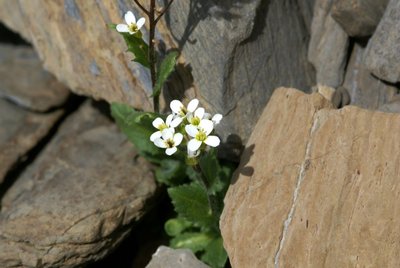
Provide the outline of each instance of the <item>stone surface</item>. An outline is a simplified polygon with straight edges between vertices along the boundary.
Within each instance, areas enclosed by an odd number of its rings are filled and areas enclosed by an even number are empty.
[[[182,49],[182,56],[175,76],[171,78],[170,90],[164,94],[167,101],[173,98],[182,98],[183,94],[189,97],[198,96],[202,101],[203,105],[213,113],[218,111],[226,117],[219,130],[224,139],[231,134],[239,135],[243,140],[247,139],[251,129],[275,88],[280,85],[295,86],[309,92],[311,85],[315,84],[313,71],[306,59],[307,47],[312,9],[314,0],[298,1],[274,1],[248,0],[220,1],[205,0],[203,1],[175,1],[159,26],[157,36],[163,39],[166,47],[177,47]],[[75,92],[111,101],[117,101],[130,104],[137,108],[151,110],[150,91],[150,81],[148,73],[135,63],[130,61],[131,55],[125,53],[126,48],[120,35],[108,29],[106,23],[121,23],[124,12],[131,9],[135,10],[133,1],[124,0],[114,1],[88,1],[66,0],[61,4],[42,0],[18,1],[0,0],[0,19],[11,28],[19,32],[33,43],[44,62],[45,67],[52,72]]]
[[[331,14],[332,0],[316,0],[314,8],[314,14],[311,29],[311,37],[308,49],[308,60],[312,63],[316,70],[316,80],[318,84],[326,85],[335,88],[342,84],[344,77],[344,72],[346,64],[349,41],[348,36],[336,21],[332,18]]]
[[[139,219],[146,209],[146,205],[155,192],[156,186],[149,164],[137,155],[124,136],[108,118],[87,104],[64,122],[55,137],[35,161],[8,190],[2,200],[2,209],[0,215],[0,267],[79,267],[90,261],[98,260],[114,249],[130,231],[131,223]]]
[[[367,109],[377,110],[379,107],[391,101],[397,92],[397,88],[381,81],[372,75],[369,70],[367,70],[363,63],[363,57],[366,49],[355,42],[348,65],[344,83],[342,84],[349,92],[351,100],[351,105],[355,105]]]
[[[174,249],[164,246],[160,246],[154,254],[153,253],[152,259],[146,267],[147,268],[204,268],[208,268],[209,266],[198,260],[191,250],[185,249]]]
[[[384,12],[388,2],[388,0],[351,0],[353,1],[345,0],[334,0],[332,8],[332,16],[340,25],[346,32],[350,36],[359,37],[363,37],[372,35],[382,16]]]
[[[13,168],[16,163],[28,153],[49,131],[60,117],[62,113],[61,110],[46,114],[37,114],[23,109],[5,100],[0,98],[0,185],[4,180],[6,174]]]
[[[69,94],[68,89],[56,80],[53,75],[42,69],[42,64],[34,50],[30,47],[5,45],[0,43],[0,96],[7,98],[20,105],[36,111],[46,111],[65,102]]]
[[[391,0],[388,5],[384,14],[374,34],[369,41],[365,54],[364,63],[371,72],[378,77],[383,80],[393,83],[400,81],[400,5],[400,1],[396,0]]]
[[[225,199],[225,206],[221,220],[221,228],[225,245],[233,267],[398,267],[400,263],[398,256],[400,233],[400,220],[398,212],[400,188],[398,179],[400,175],[398,150],[400,143],[398,136],[400,129],[400,115],[365,110],[354,106],[347,106],[339,110],[333,109],[319,94],[307,95],[292,89],[277,89],[259,120],[249,140],[239,168],[236,172]]]

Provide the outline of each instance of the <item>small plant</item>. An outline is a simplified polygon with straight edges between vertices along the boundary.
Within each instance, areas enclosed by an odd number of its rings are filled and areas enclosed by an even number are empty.
[[[136,19],[135,15],[129,10],[125,15],[125,24],[114,24],[110,26],[122,35],[130,52],[134,55],[134,61],[149,69],[152,76],[154,112],[138,111],[125,104],[115,103],[111,105],[112,114],[121,129],[135,146],[139,154],[156,165],[155,174],[157,181],[168,186],[167,190],[178,216],[169,220],[165,224],[165,231],[171,237],[170,246],[177,248],[189,248],[205,262],[213,267],[225,267],[227,258],[219,228],[219,220],[223,206],[223,199],[227,190],[234,166],[228,163],[223,164],[218,160],[216,149],[220,143],[219,137],[214,134],[216,125],[223,119],[221,114],[210,115],[199,104],[199,100],[193,98],[186,107],[180,100],[173,100],[170,104],[172,114],[164,115],[159,113],[159,97],[165,82],[173,71],[179,54],[175,51],[171,52],[160,62],[154,46],[154,34],[156,24],[174,0],[172,0],[155,16],[155,0],[150,0],[150,9],[146,10],[139,2],[134,0],[149,18],[150,24],[149,42],[144,41],[140,29],[145,25],[145,18]]]

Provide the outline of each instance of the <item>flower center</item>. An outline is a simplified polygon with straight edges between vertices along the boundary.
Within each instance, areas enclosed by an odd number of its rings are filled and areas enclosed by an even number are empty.
[[[134,33],[136,33],[138,30],[138,28],[136,24],[135,23],[131,23],[133,24],[128,25],[129,30]]]
[[[198,126],[199,125],[201,120],[200,119],[200,118],[196,116],[197,117],[194,117],[192,118],[190,123],[193,125]]]
[[[175,147],[175,143],[173,139],[169,138],[171,139],[167,139],[165,142],[166,147],[167,145],[167,148],[171,148]]]
[[[159,125],[158,128],[160,131],[161,131],[168,128],[168,126],[164,123],[163,123]]]
[[[186,116],[187,112],[187,111],[186,107],[182,106],[180,109],[180,114],[182,117]]]
[[[206,133],[202,130],[200,130],[196,135],[195,139],[200,141],[204,141],[207,137]]]

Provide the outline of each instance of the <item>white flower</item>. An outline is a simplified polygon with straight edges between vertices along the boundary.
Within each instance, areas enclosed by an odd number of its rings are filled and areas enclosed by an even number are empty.
[[[161,131],[162,135],[161,137],[155,139],[154,142],[155,145],[160,148],[166,148],[165,154],[170,155],[174,154],[177,150],[177,146],[181,143],[183,139],[183,135],[180,133],[174,133],[174,132],[173,128],[168,128]]]
[[[171,110],[179,117],[176,118],[180,118],[180,122],[181,121],[190,113],[193,113],[196,109],[199,103],[199,101],[198,99],[194,99],[190,101],[187,107],[184,106],[179,100],[175,100],[171,101],[170,106]]]
[[[165,123],[163,119],[159,117],[155,119],[152,123],[155,128],[159,130],[159,131],[154,132],[150,137],[150,141],[154,142],[155,140],[156,139],[161,137],[162,135],[162,131],[165,129],[170,128],[174,128],[180,124],[180,121],[175,118],[174,120],[174,114],[172,114],[167,117]]]
[[[139,31],[142,26],[143,26],[145,22],[145,18],[140,18],[136,23],[136,19],[134,15],[131,11],[128,11],[125,15],[124,17],[127,24],[118,24],[116,27],[117,31],[120,32],[129,32],[131,35],[134,34]]]
[[[210,119],[214,124],[214,126],[218,125],[222,119],[223,118],[222,114],[216,114],[212,117],[211,118],[211,114],[207,113],[205,113],[204,118],[206,119]]]
[[[187,151],[188,158],[195,158],[200,155],[200,151],[199,150],[195,151],[191,151],[188,146]]]
[[[195,113],[188,113],[187,115],[187,119],[190,124],[195,126],[197,127],[200,123],[201,121],[204,117],[205,113],[205,109],[200,107],[193,112]]]
[[[187,134],[193,138],[188,143],[188,150],[193,151],[193,152],[198,150],[202,144],[203,143],[204,143],[212,147],[216,147],[220,144],[220,140],[217,136],[209,135],[212,132],[214,125],[212,121],[207,119],[202,119],[198,126],[198,127],[191,125],[186,125],[185,128]]]

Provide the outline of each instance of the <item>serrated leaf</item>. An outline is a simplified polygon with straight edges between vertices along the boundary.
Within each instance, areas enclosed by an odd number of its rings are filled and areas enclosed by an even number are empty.
[[[120,33],[123,37],[128,47],[128,51],[132,53],[134,57],[133,61],[137,62],[141,64],[146,68],[150,68],[150,64],[148,56],[149,56],[149,48],[147,44],[143,39],[140,31],[135,34],[132,35],[128,33]]]
[[[161,90],[164,84],[167,80],[170,75],[174,70],[176,62],[176,60],[179,54],[177,51],[173,51],[169,53],[168,53],[166,57],[163,60],[158,71],[157,76],[156,83],[154,87],[152,96],[155,97],[159,96],[161,92]]]
[[[177,236],[170,241],[170,246],[174,248],[187,248],[191,250],[195,253],[204,250],[213,239],[213,236],[210,235],[206,233],[184,233]]]
[[[166,232],[169,236],[176,236],[180,234],[187,229],[193,226],[194,225],[190,222],[182,218],[176,218],[168,220],[165,224],[164,227],[164,228]]]
[[[207,194],[201,185],[197,183],[192,183],[174,187],[168,188],[168,193],[171,199],[175,209],[179,216],[194,223],[197,227],[198,226],[205,228],[211,228],[214,223],[212,214],[208,202]]]
[[[152,121],[160,115],[153,113],[136,111],[128,105],[119,103],[111,103],[111,109],[112,115],[118,125],[122,131],[135,146],[135,147],[141,155],[145,157],[149,160],[153,162],[159,163],[161,159],[165,158],[165,154],[150,141],[149,137],[153,133],[155,129],[152,125]]]
[[[216,268],[222,268],[224,267],[228,257],[226,252],[223,246],[223,242],[222,238],[217,238],[210,242],[205,249],[205,253],[201,256],[201,260],[210,265],[211,267]]]
[[[158,182],[163,183],[169,186],[174,186],[180,184],[185,180],[186,176],[185,170],[186,168],[185,164],[182,161],[174,159],[165,159],[161,161],[160,165],[156,170],[155,174]]]

